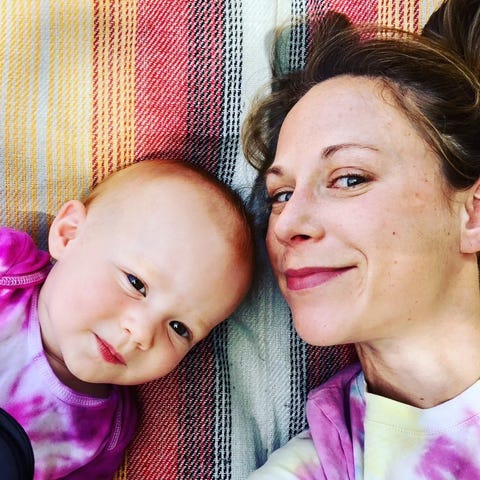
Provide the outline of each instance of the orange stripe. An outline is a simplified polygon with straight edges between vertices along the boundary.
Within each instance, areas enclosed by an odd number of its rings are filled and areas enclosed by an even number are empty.
[[[94,0],[94,57],[93,76],[94,88],[92,133],[93,137],[93,183],[96,184],[109,174],[123,166],[133,162],[135,133],[134,113],[135,109],[135,52],[136,30],[136,0],[125,0],[121,2],[114,0]]]
[[[419,5],[417,0],[403,0],[399,1],[391,0],[378,0],[378,21],[380,24],[397,28],[410,31],[417,31],[419,27]]]

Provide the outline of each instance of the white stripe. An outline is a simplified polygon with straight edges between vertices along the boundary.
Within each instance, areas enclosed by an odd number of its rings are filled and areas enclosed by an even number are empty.
[[[229,326],[229,356],[231,380],[232,418],[232,480],[244,480],[257,465],[262,464],[270,452],[288,441],[292,395],[291,390],[290,322],[289,311],[268,269],[268,261],[263,251],[259,272],[263,272],[257,287],[232,317]],[[242,99],[241,119],[242,123],[259,87],[267,84],[270,77],[270,65],[271,45],[276,27],[282,27],[294,17],[301,16],[305,10],[304,0],[296,1],[294,7],[288,0],[243,2]],[[294,389],[293,398],[298,401],[297,396],[304,387],[306,369],[305,362],[305,349],[298,343],[296,363],[298,369],[293,378]],[[240,155],[236,165],[234,185],[252,186],[256,174]]]
[[[38,102],[36,110],[37,144],[36,158],[37,168],[37,184],[39,191],[38,206],[37,204],[38,211],[46,212],[46,194],[45,196],[47,181],[46,176],[46,140],[48,89],[48,74],[39,74],[38,91]],[[48,22],[42,21],[40,31],[40,44],[38,47],[40,50],[40,71],[45,73],[49,72],[51,67],[50,62],[49,48],[50,42],[50,30]],[[47,218],[39,219],[38,226],[38,247],[42,249],[47,249],[47,239],[48,225]],[[49,18],[49,0],[42,0],[40,7],[40,14],[42,19]]]
[[[256,1],[242,2],[242,19],[236,19],[243,22],[242,44],[240,53],[242,65],[241,76],[241,89],[240,112],[236,112],[236,115],[240,114],[239,118],[240,126],[243,122],[248,109],[251,105],[254,97],[258,91],[259,87],[266,85],[270,77],[270,44],[274,30],[277,24],[277,0],[260,0]],[[245,198],[247,196],[254,181],[256,173],[252,167],[248,165],[241,152],[240,144],[232,183]]]
[[[220,153],[219,178],[231,185],[238,156],[239,148],[239,120],[241,76],[241,52],[243,37],[242,6],[239,0],[225,0],[224,5],[224,28],[226,43],[223,53],[224,62],[223,91],[223,112]]]
[[[442,0],[424,0],[419,2],[419,25],[422,29],[429,17],[433,12],[440,4]]]

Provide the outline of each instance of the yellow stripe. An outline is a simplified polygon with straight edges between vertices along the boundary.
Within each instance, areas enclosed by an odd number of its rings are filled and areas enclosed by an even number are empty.
[[[58,62],[55,53],[55,47],[50,46],[49,57],[50,55],[49,78],[48,84],[49,84],[47,113],[47,131],[52,132],[55,130],[61,115],[60,111],[61,107],[55,99],[60,98],[60,93],[55,86],[55,81],[60,75]],[[54,188],[53,183],[53,178],[58,178],[56,165],[58,156],[58,147],[57,143],[53,137],[51,140],[46,142],[46,166],[48,182],[46,191],[48,210],[53,212],[55,209],[57,193]],[[50,3],[49,17],[49,35],[56,36],[57,32],[54,26],[59,22],[56,19],[56,7],[54,3]],[[59,105],[51,106],[56,103]]]
[[[405,4],[403,15],[403,20],[402,24],[404,25],[401,27],[409,31],[413,31],[416,27],[415,22],[415,10],[416,0],[404,0]]]
[[[120,157],[122,166],[133,162],[135,151],[135,56],[136,24],[137,20],[136,15],[136,1],[132,1],[123,3],[125,7],[124,13],[125,17],[124,23],[129,26],[128,32],[128,36],[123,36],[119,45],[120,51],[125,52],[125,59],[124,63],[120,65],[120,71],[123,71],[125,80],[122,84],[122,98],[124,99],[122,111],[123,111],[123,119],[122,121],[125,126],[125,133],[123,141],[122,153]]]
[[[84,0],[59,0],[52,2],[37,0],[9,0],[0,2],[0,77],[4,107],[1,113],[2,117],[4,162],[3,166],[4,176],[2,190],[6,206],[2,213],[2,223],[28,231],[36,237],[40,222],[46,221],[37,212],[53,214],[61,203],[68,198],[79,196],[90,183],[92,89],[91,84],[92,46],[92,2]]]
[[[391,7],[389,10],[388,6],[390,2],[387,0],[378,0],[378,21],[380,25],[392,26],[392,11]]]
[[[92,38],[93,4],[84,0],[59,0],[49,3],[49,56],[50,60],[47,117],[47,151],[46,166],[48,174],[47,191],[47,210],[54,213],[65,200],[82,196],[84,188],[89,185],[91,180],[90,160],[91,156],[92,78]]]
[[[415,27],[415,6],[418,2],[418,0],[378,0],[378,19],[380,24],[405,30],[413,31]]]
[[[415,6],[418,5],[419,14],[418,27],[421,28],[425,23],[430,15],[442,2],[442,0],[378,0],[378,20],[380,24],[394,27],[411,31],[415,30]],[[398,7],[403,4],[403,9]]]
[[[27,230],[35,235],[37,226],[32,216],[32,206],[37,204],[36,126],[35,118],[38,95],[39,51],[31,46],[40,44],[40,1],[28,0],[19,0],[14,2],[2,2],[2,10],[10,8],[9,16],[12,20],[11,24],[3,27],[12,29],[11,39],[12,43],[8,46],[8,70],[1,73],[6,85],[5,126],[5,193],[7,200],[7,224]]]
[[[134,151],[135,129],[135,46],[136,0],[126,0],[122,2],[112,2],[108,0],[99,1],[100,12],[99,17],[100,23],[97,44],[98,56],[97,115],[98,121],[95,137],[97,144],[98,177],[100,181],[111,172],[133,161]]]
[[[99,172],[98,175],[100,179],[104,176],[103,172],[105,160],[108,156],[108,141],[109,137],[108,126],[108,51],[108,37],[107,20],[109,12],[109,1],[104,2],[99,1],[99,11],[97,19],[99,26],[96,34],[97,66],[98,74],[96,86],[95,84],[97,99],[96,105],[97,111],[97,120],[95,140],[97,144],[97,153],[96,151]]]

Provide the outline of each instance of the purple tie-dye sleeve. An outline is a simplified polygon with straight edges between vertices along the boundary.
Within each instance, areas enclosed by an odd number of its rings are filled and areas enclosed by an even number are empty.
[[[24,321],[29,308],[31,293],[30,288],[43,283],[51,266],[48,254],[37,249],[32,239],[26,233],[7,228],[0,228],[0,342],[16,335],[20,329],[25,327]]]
[[[8,228],[0,228],[0,287],[17,287],[21,285],[27,286],[37,284],[43,281],[49,265],[49,256],[47,252],[38,250],[32,239],[27,233],[18,231]]]

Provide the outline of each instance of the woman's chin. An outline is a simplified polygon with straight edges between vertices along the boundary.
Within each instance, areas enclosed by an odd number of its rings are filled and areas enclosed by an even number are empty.
[[[295,328],[299,336],[308,344],[316,346],[329,346],[348,343],[352,343],[351,339],[346,336],[347,332],[345,327],[346,323],[346,319],[339,319],[337,315],[333,315],[326,312],[322,313],[316,312],[313,316],[308,312],[303,311],[297,312],[292,311],[292,314]]]

